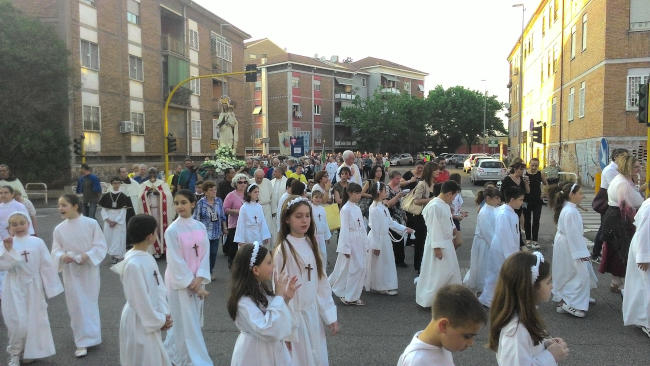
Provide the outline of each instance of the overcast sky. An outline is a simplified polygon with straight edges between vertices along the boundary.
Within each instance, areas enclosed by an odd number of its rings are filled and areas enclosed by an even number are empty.
[[[294,0],[258,0],[236,1],[224,3],[211,0],[194,0],[232,24],[252,35],[252,39],[268,38],[289,52],[309,56],[327,56],[338,55],[340,60],[350,56],[354,61],[369,56],[387,59],[428,73],[425,86],[428,91],[440,83],[445,87],[460,85],[477,90],[488,90],[489,95],[497,95],[500,101],[508,102],[508,65],[506,59],[521,31],[521,8],[512,8],[513,3],[526,3],[526,22],[541,0],[401,0],[397,1],[377,0],[334,0],[324,1]]]

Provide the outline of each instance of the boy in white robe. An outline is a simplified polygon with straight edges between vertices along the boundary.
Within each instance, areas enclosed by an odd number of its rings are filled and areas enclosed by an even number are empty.
[[[454,238],[457,233],[453,220],[450,206],[460,189],[459,185],[455,182],[450,180],[442,184],[441,193],[426,205],[422,212],[427,228],[427,234],[419,279],[416,286],[416,303],[425,308],[431,306],[438,290],[445,285],[462,283],[454,242]]]
[[[171,362],[162,342],[161,331],[168,329],[173,325],[166,298],[166,288],[156,262],[152,255],[148,253],[148,249],[156,239],[155,231],[157,227],[157,221],[151,216],[142,214],[132,217],[128,227],[129,236],[134,244],[132,249],[127,252],[123,261],[111,267],[112,271],[118,274],[122,283],[126,300],[121,316],[119,333],[120,359],[121,366],[155,365],[166,366],[171,366]]]
[[[127,208],[133,207],[130,198],[120,190],[121,181],[117,176],[110,180],[112,190],[103,194],[98,203],[101,208],[101,216],[104,222],[104,235],[106,239],[108,247],[108,253],[112,258],[112,265],[123,259],[126,251],[126,224]]]
[[[17,211],[22,212],[30,216],[30,215],[26,207],[22,203],[18,202],[14,199],[14,189],[10,186],[0,186],[0,240],[2,240],[9,237],[8,228],[8,219],[9,215]],[[2,297],[2,289],[3,279],[6,275],[6,271],[0,271],[0,300]],[[29,227],[29,234],[33,236],[34,230],[30,220]]]
[[[635,219],[636,232],[632,239],[628,256],[623,302],[622,306],[624,325],[634,325],[639,327],[650,338],[650,199],[646,199],[636,214]]]
[[[80,215],[79,199],[76,195],[65,194],[58,201],[59,211],[65,220],[55,227],[51,252],[54,263],[58,266],[58,271],[62,273],[67,308],[69,313],[76,348],[75,357],[82,357],[87,355],[87,348],[101,343],[101,327],[98,300],[100,285],[100,273],[99,266],[106,255],[107,247],[104,236],[96,220]]]
[[[7,351],[10,355],[9,366],[19,366],[20,358],[29,359],[38,359],[48,357],[55,354],[55,350],[47,310],[44,294],[50,299],[64,291],[47,248],[42,239],[28,235],[29,220],[28,216],[21,212],[15,212],[9,216],[9,229],[13,237],[5,238],[0,248],[0,269],[8,272],[4,284],[4,300],[2,304],[2,315],[8,331],[8,338]]]
[[[494,227],[496,211],[498,206],[501,202],[501,193],[495,188],[488,188],[483,191],[484,201],[484,205],[480,210],[477,216],[477,221],[471,251],[470,264],[470,268],[463,280],[463,284],[471,289],[476,293],[480,293],[483,289],[487,272],[487,266],[490,243],[494,234]]]
[[[324,194],[320,191],[312,191],[312,195],[311,197],[313,218],[315,223],[316,229],[315,235],[317,240],[321,257],[324,263],[328,263],[327,250],[327,245],[331,237],[331,234],[328,223],[325,209],[322,205]]]
[[[482,292],[478,300],[486,307],[490,307],[491,305],[500,269],[506,258],[520,250],[520,237],[519,218],[515,211],[523,205],[524,197],[524,193],[519,187],[507,187],[504,192],[505,204],[497,208],[495,219],[495,228],[488,255],[487,274]]]
[[[361,197],[361,189],[358,193],[355,186],[349,186],[346,193],[348,200],[343,206],[340,213],[341,221],[341,226],[338,240],[337,251],[338,255],[334,269],[328,278],[334,294],[338,296],[343,304],[364,306],[365,302],[360,299],[365,279],[366,269],[366,253],[369,247],[365,223],[360,209],[357,203]]]
[[[417,332],[398,360],[397,366],[454,366],[452,352],[465,350],[473,344],[474,338],[487,321],[487,316],[476,296],[468,289],[460,285],[449,285],[441,288],[438,292],[432,306],[432,319],[424,330]]]

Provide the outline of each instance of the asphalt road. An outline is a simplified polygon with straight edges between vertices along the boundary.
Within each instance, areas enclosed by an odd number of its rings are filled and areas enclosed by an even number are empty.
[[[328,336],[330,365],[395,365],[399,356],[416,331],[423,329],[430,319],[430,313],[416,305],[412,263],[413,248],[407,247],[407,268],[398,268],[399,284],[399,295],[392,297],[365,293],[361,296],[368,304],[364,307],[344,307],[336,299],[341,330],[337,336]],[[634,327],[622,327],[621,297],[608,291],[609,276],[599,275],[599,288],[591,292],[597,303],[583,320],[564,314],[556,314],[553,303],[541,304],[540,311],[551,335],[564,338],[570,346],[570,357],[560,365],[586,365],[590,366],[611,365],[650,365],[650,340]],[[33,363],[33,365],[99,365],[106,366],[119,364],[119,345],[118,341],[119,321],[124,299],[118,276],[110,271],[109,260],[101,265],[101,283],[100,304],[103,344],[89,350],[88,356],[82,359],[74,359],[74,346],[64,296],[60,295],[49,301],[49,313],[57,354],[47,360]],[[228,294],[229,275],[225,257],[220,255],[217,260],[217,279],[207,287],[210,292],[205,309],[204,338],[215,365],[228,365],[238,331],[227,314],[225,305]],[[476,216],[476,206],[473,201],[473,195],[477,188],[463,181],[464,208],[471,214],[462,223],[464,245],[457,251],[462,274],[467,271]],[[454,355],[456,365],[496,365],[495,353],[485,348],[488,329],[484,327],[472,348]],[[39,208],[38,217],[41,237],[51,246],[53,227],[61,221],[55,208]],[[550,210],[544,207],[540,232],[540,239],[545,257],[550,261],[552,253],[552,242],[555,230]],[[328,272],[332,270],[336,257],[336,243],[330,243]],[[0,328],[0,345],[6,345],[7,339],[4,323]],[[6,364],[6,355],[0,355],[0,366]],[[159,262],[160,268],[164,271],[165,262]]]

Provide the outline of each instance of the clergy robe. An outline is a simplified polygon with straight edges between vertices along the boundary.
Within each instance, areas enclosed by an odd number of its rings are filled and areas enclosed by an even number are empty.
[[[101,215],[104,222],[104,234],[108,247],[108,254],[115,257],[123,258],[126,251],[126,222],[127,211],[132,205],[130,198],[125,194],[120,191],[111,191],[103,194],[98,203],[101,208]],[[118,223],[115,226],[111,227],[108,220]]]
[[[290,277],[297,276],[300,287],[288,305],[290,310],[293,323],[292,334],[286,340],[291,342],[291,356],[295,366],[328,366],[328,357],[325,330],[325,326],[337,322],[337,311],[332,296],[332,290],[325,274],[318,276],[315,253],[306,238],[297,238],[290,235],[276,247],[273,257],[274,263],[274,273]],[[286,254],[283,259],[282,250]]]
[[[491,241],[488,255],[487,270],[487,274],[482,292],[479,298],[480,302],[487,307],[490,307],[493,297],[496,284],[501,267],[507,257],[519,251],[520,237],[519,218],[512,207],[507,204],[498,207],[495,217],[494,233]]]
[[[123,179],[120,187],[120,191],[127,195],[131,201],[132,205],[130,209],[127,209],[127,215],[126,220],[128,224],[128,220],[136,214],[139,214],[143,212],[136,211],[136,203],[138,200],[140,189],[140,184],[133,180],[127,177],[124,181]]]
[[[285,191],[280,197],[278,201],[276,219],[276,225],[278,229],[278,233],[279,233],[281,226],[281,222],[282,209],[284,204],[287,199],[291,194],[289,193],[285,190]]]
[[[628,255],[623,302],[622,308],[624,325],[632,325],[650,327],[650,269],[643,271],[638,268],[638,264],[643,263],[650,263],[650,199],[646,199],[636,214],[634,223],[636,227],[636,231],[631,243]]]
[[[328,259],[327,252],[326,241],[331,238],[331,234],[327,220],[326,213],[324,207],[320,205],[316,205],[312,204],[312,215],[314,222],[316,226],[315,237],[317,241],[321,257],[324,263],[326,264]]]
[[[0,203],[0,242],[6,238],[10,237],[8,230],[8,219],[13,213],[18,212],[24,213],[28,219],[29,227],[29,234],[33,236],[34,232],[30,217],[31,217],[25,205],[12,199],[12,200],[6,203]],[[3,280],[7,272],[0,270],[0,299],[2,298]]]
[[[454,366],[452,353],[444,348],[429,344],[422,341],[417,337],[423,332],[419,331],[414,336],[410,344],[409,344],[401,355],[396,366]]]
[[[159,179],[153,182],[148,179],[140,183],[140,189],[137,201],[133,204],[137,207],[136,212],[152,215],[158,222],[157,239],[152,247],[155,254],[160,255],[164,254],[166,243],[164,242],[165,238],[164,234],[167,229],[175,217],[175,211],[173,203],[173,197],[167,184]]]
[[[556,366],[557,364],[551,353],[545,349],[543,343],[534,345],[530,334],[523,323],[519,322],[518,315],[514,314],[508,323],[501,329],[496,357],[499,366]]]
[[[111,270],[120,276],[126,301],[121,314],[119,334],[120,362],[121,366],[131,366],[150,365],[171,366],[171,362],[162,342],[161,329],[166,321],[166,317],[169,313],[166,296],[166,289],[157,264],[152,255],[144,251],[132,249],[126,253],[124,260],[112,266]]]
[[[463,281],[464,285],[472,290],[476,293],[482,291],[487,273],[487,266],[490,243],[494,234],[494,230],[495,216],[497,208],[489,205],[485,204],[478,213],[476,227],[471,249],[470,262],[470,268]]]
[[[287,178],[283,175],[280,179],[274,178],[271,180],[272,188],[271,202],[272,214],[276,216],[273,218],[275,226],[274,230],[271,230],[272,240],[273,247],[275,245],[280,227],[278,224],[281,213],[281,207],[278,207],[278,205],[280,198],[286,191],[286,184]]]
[[[416,288],[416,303],[423,307],[428,307],[432,306],[437,290],[446,285],[461,283],[460,270],[453,241],[455,226],[453,222],[450,205],[437,196],[424,207],[422,214],[427,227],[427,234],[419,278]],[[438,259],[435,255],[435,248],[442,248],[442,259]]]
[[[263,240],[270,239],[271,235],[265,219],[265,217],[262,206],[256,202],[244,202],[242,206],[240,207],[234,241],[241,244],[248,243],[252,244],[256,241],[262,244]]]
[[[237,313],[235,324],[240,331],[235,344],[230,365],[235,366],[265,365],[270,366],[293,366],[289,351],[284,340],[289,338],[292,332],[292,320],[291,313],[282,296],[267,296],[268,304],[266,308],[260,308],[249,296],[244,296],[238,301]]]
[[[37,359],[46,357],[56,354],[44,295],[51,298],[63,292],[63,287],[57,274],[56,268],[45,244],[42,239],[27,235],[13,238],[13,248],[7,252],[4,245],[0,245],[0,269],[7,272],[4,284],[4,296],[2,300],[2,315],[8,331],[8,338],[7,350],[10,355],[22,355],[26,359]]]
[[[210,283],[209,254],[209,242],[205,226],[200,222],[191,218],[184,218],[179,216],[169,227],[165,234],[165,240],[167,244],[167,267],[165,273],[168,303],[174,324],[167,334],[164,345],[174,366],[213,366],[206,347],[201,329],[203,325],[203,311],[204,301],[187,288],[196,276],[202,278],[202,285]]]
[[[263,177],[262,183],[259,184],[255,183],[255,179],[250,179],[250,184],[254,183],[258,185],[259,189],[259,193],[258,202],[262,207],[264,217],[269,231],[271,235],[270,239],[274,239],[273,233],[277,231],[276,227],[276,223],[272,215],[273,214],[272,203],[273,186],[269,180]],[[274,245],[273,241],[271,240],[271,247]]]
[[[589,258],[590,254],[583,236],[583,225],[582,218],[575,204],[567,201],[564,204],[559,216],[553,248],[552,268],[553,272],[552,278],[553,286],[552,290],[553,300],[558,302],[562,300],[568,305],[579,310],[587,311],[589,307],[590,292],[591,288],[596,288],[597,280],[590,260],[584,261],[580,258]]]
[[[368,239],[364,220],[359,206],[355,203],[348,201],[342,208],[340,212],[341,226],[338,240],[337,251],[338,254],[335,266],[329,277],[329,281],[332,287],[333,292],[347,302],[352,302],[359,300],[365,280],[366,268],[366,254],[369,247]],[[345,256],[347,253],[349,257]]]
[[[97,345],[101,343],[101,327],[98,300],[100,285],[100,271],[99,266],[107,253],[107,245],[103,234],[96,220],[83,216],[73,219],[67,219],[55,227],[53,235],[52,256],[54,261],[62,275],[65,292],[66,303],[70,318],[75,343],[77,347],[88,347]],[[71,257],[75,260],[70,263],[64,263],[63,258],[64,254]],[[88,256],[88,260],[81,264],[81,256],[84,252]]]
[[[399,233],[405,232],[406,227],[393,220],[388,210],[384,204],[375,200],[369,208],[369,221],[370,231],[368,235],[369,250],[366,254],[366,264],[365,291],[379,291],[394,290],[398,288],[398,282],[394,254],[389,230]],[[381,251],[378,256],[372,253],[375,249]]]

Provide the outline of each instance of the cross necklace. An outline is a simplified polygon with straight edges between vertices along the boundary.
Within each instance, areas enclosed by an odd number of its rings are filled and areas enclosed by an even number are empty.
[[[307,269],[308,273],[308,281],[311,281],[311,272],[314,268],[310,265],[312,264],[310,262],[308,265],[303,268]]]
[[[30,252],[28,252],[25,250],[21,253],[19,253],[25,257],[25,261],[27,264],[28,260],[28,254],[30,254]]]
[[[195,251],[196,256],[198,257],[198,248],[199,248],[197,244],[195,243],[193,247],[192,247]]]
[[[157,271],[154,270],[153,274],[156,282],[158,286],[160,285],[158,277]]]

